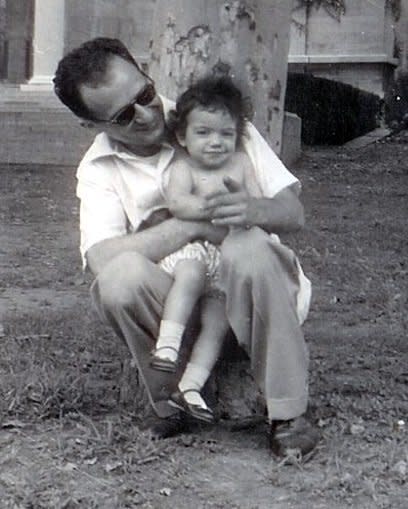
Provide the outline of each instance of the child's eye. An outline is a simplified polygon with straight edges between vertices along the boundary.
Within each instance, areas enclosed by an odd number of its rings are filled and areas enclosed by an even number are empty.
[[[235,136],[235,132],[233,131],[227,131],[222,133],[223,135],[223,136],[227,137],[231,137]]]
[[[204,135],[208,134],[208,130],[203,129],[199,129],[195,131],[196,133],[196,134],[200,135]]]

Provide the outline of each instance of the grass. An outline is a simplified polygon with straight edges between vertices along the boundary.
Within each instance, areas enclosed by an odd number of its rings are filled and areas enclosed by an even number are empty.
[[[124,378],[123,364],[126,357],[126,351],[117,340],[112,338],[112,333],[99,323],[91,310],[79,313],[79,310],[57,311],[48,310],[43,312],[23,315],[19,313],[9,315],[3,320],[4,334],[2,341],[2,358],[0,362],[1,384],[0,413],[9,418],[44,419],[50,417],[58,417],[68,412],[79,411],[90,413],[102,413],[113,410],[119,404],[125,405],[143,398],[133,386],[133,391],[127,391],[127,400],[123,399],[127,382]]]
[[[37,168],[33,170],[2,168],[0,218],[8,228],[0,231],[0,259],[3,281],[0,303],[6,302],[7,311],[1,316],[0,403],[0,496],[2,509],[143,508],[206,508],[341,509],[348,507],[393,509],[405,506],[408,460],[408,414],[406,256],[406,137],[353,154],[333,150],[308,152],[296,171],[303,183],[308,222],[305,231],[287,240],[299,255],[314,284],[314,299],[310,317],[304,326],[311,353],[311,392],[312,414],[324,436],[314,457],[306,463],[280,461],[269,456],[264,423],[252,430],[232,432],[220,426],[157,443],[139,428],[149,413],[144,392],[133,369],[129,367],[127,350],[98,319],[91,308],[86,286],[80,282],[80,262],[77,251],[77,210],[72,169]],[[26,302],[14,308],[7,303],[13,293],[26,292]],[[29,304],[34,289],[46,290],[43,301]]]

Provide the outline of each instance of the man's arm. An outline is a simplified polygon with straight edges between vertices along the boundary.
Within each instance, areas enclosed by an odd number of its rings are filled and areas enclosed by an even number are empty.
[[[208,200],[208,208],[213,209],[212,216],[212,222],[214,225],[247,227],[258,226],[271,233],[285,233],[295,231],[303,227],[304,223],[304,209],[294,189],[290,186],[285,188],[280,191],[272,198],[256,198],[252,197],[238,184],[230,178],[225,178],[224,182],[230,192],[216,196]]]
[[[199,239],[206,239],[215,244],[221,243],[225,236],[227,231],[225,228],[217,227],[206,222],[183,221],[176,218],[171,218],[159,224],[138,232],[108,239],[100,241],[89,248],[86,254],[87,263],[90,269],[95,276],[100,272],[109,261],[124,252],[134,251],[143,255],[152,261],[157,262],[169,254],[177,250],[189,242]]]

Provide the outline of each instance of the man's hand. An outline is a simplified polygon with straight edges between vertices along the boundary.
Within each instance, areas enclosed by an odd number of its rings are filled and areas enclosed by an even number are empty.
[[[229,192],[218,194],[207,200],[206,210],[212,211],[211,216],[213,225],[224,226],[232,226],[249,227],[256,224],[256,207],[257,199],[250,196],[244,187],[230,177],[224,177],[223,181]]]
[[[229,192],[217,194],[207,200],[207,209],[212,211],[212,224],[218,226],[234,226],[244,228],[258,226],[270,233],[286,233],[296,231],[304,225],[304,216],[303,207],[294,188],[286,187],[271,198],[257,198],[252,196],[237,182],[229,177],[224,177],[224,183]]]

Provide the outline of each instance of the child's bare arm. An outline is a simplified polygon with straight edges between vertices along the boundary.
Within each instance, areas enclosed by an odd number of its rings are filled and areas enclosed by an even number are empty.
[[[193,180],[188,165],[185,161],[181,160],[174,163],[170,170],[170,176],[166,194],[169,209],[174,216],[180,219],[189,220],[204,220],[210,218],[210,211],[205,209],[206,200],[202,197],[193,194]]]

